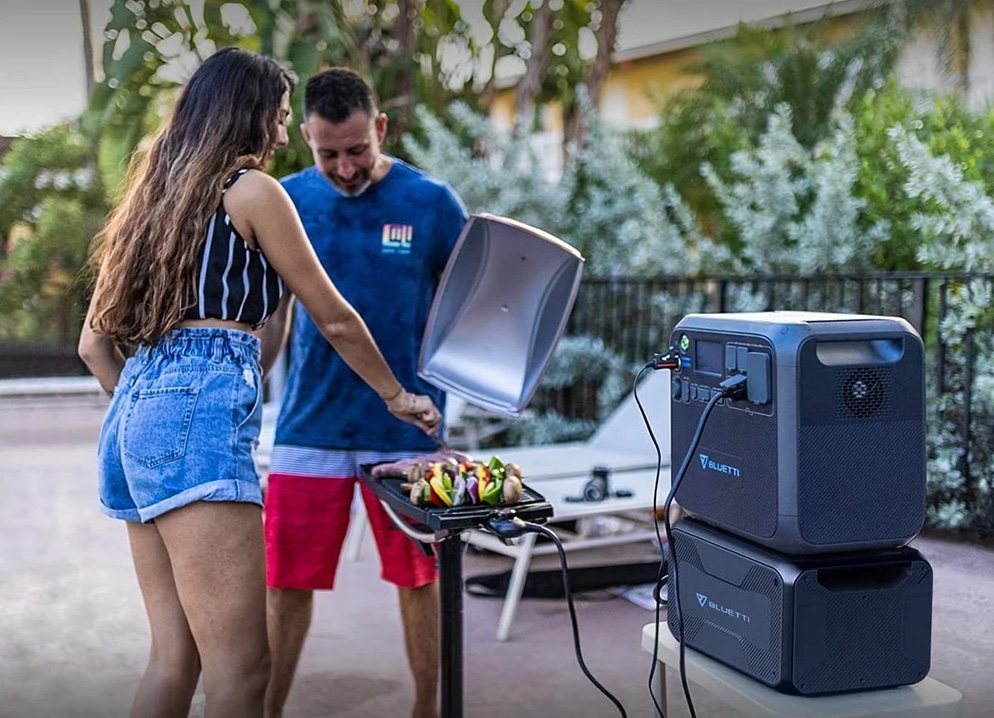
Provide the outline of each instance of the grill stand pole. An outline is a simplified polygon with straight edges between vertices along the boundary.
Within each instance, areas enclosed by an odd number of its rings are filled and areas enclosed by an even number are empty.
[[[463,591],[462,544],[459,531],[438,542],[440,613],[441,718],[463,718]]]
[[[416,542],[430,556],[432,552],[430,545],[436,545],[439,579],[440,657],[440,718],[463,718],[463,658],[464,636],[463,578],[461,529],[472,528],[464,523],[461,527],[444,528],[438,527],[431,533],[416,528],[400,517],[387,501],[381,498],[381,504],[395,525]],[[552,509],[541,496],[531,492],[536,504],[528,508],[531,519],[543,519],[552,516]],[[473,525],[483,529],[488,517],[492,515],[489,510],[485,516],[476,516]],[[363,469],[364,480],[370,481]],[[507,515],[516,515],[514,510]],[[372,486],[376,489],[375,481]]]

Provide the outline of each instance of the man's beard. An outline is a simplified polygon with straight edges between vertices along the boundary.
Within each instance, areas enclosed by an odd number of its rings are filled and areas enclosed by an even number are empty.
[[[372,182],[368,174],[361,183],[352,187],[344,186],[340,179],[330,177],[328,178],[333,187],[341,194],[346,197],[351,198],[357,197],[363,194],[371,186]]]

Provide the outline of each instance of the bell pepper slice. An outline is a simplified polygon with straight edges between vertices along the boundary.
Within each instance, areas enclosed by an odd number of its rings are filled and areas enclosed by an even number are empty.
[[[434,477],[428,482],[432,490],[433,498],[437,496],[444,506],[452,506],[452,498],[450,492],[445,487],[443,481],[440,477]]]
[[[481,495],[483,501],[492,505],[499,505],[501,498],[501,493],[503,481],[499,479],[494,479],[487,483],[487,484]]]

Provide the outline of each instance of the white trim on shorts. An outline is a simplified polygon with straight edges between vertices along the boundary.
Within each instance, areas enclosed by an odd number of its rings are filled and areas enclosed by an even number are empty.
[[[360,465],[387,462],[424,455],[425,451],[394,451],[348,450],[332,450],[284,445],[275,445],[272,450],[268,470],[269,474],[282,474],[318,478],[345,478],[358,476]]]

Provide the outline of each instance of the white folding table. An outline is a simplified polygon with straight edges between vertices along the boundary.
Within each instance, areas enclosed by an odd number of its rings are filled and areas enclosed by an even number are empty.
[[[962,694],[955,689],[929,677],[913,685],[894,688],[820,696],[800,696],[781,693],[688,647],[685,651],[686,677],[691,686],[691,698],[695,686],[711,693],[749,718],[959,718],[962,714]],[[661,708],[667,715],[666,666],[674,667],[679,665],[679,643],[664,624],[649,623],[642,628],[641,649],[650,654],[655,651],[658,663],[654,691]]]

